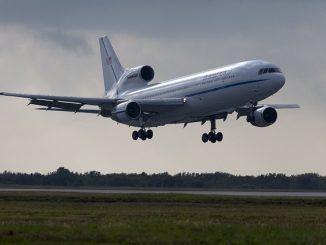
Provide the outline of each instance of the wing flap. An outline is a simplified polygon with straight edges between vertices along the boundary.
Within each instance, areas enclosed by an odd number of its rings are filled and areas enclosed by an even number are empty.
[[[85,105],[97,106],[101,108],[101,110],[110,111],[119,103],[126,100],[120,99],[112,99],[104,97],[100,98],[80,97],[58,96],[44,95],[28,94],[12,93],[0,92],[0,95],[7,96],[25,98],[30,99],[30,104],[34,105],[45,106],[44,110],[54,110],[51,108],[61,109],[61,111],[80,112],[91,113],[87,111],[82,111],[81,108]],[[100,111],[98,110],[95,112],[97,113]]]
[[[43,108],[36,108],[36,110],[45,111],[49,111],[66,112],[74,112],[83,113],[100,114],[101,112],[101,110],[97,109],[81,109],[77,111],[68,109],[60,108],[49,108],[51,109]]]
[[[51,101],[64,102],[70,102],[82,104],[101,106],[115,104],[120,101],[124,100],[105,98],[106,97],[100,98],[79,97],[61,96],[42,95],[30,94],[10,93],[2,92],[0,95],[7,96],[15,97],[26,98],[37,100]]]
[[[60,108],[69,110],[73,111],[77,111],[84,105],[80,103],[67,102],[63,102],[52,100],[48,100],[32,99],[29,104],[36,105],[45,106],[48,108],[46,109],[56,108]]]

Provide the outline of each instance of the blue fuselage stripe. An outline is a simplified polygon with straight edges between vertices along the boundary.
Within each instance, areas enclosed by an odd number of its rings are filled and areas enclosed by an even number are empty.
[[[232,87],[238,86],[245,85],[258,82],[269,80],[270,79],[261,79],[257,80],[253,80],[249,81],[241,82],[236,83],[223,86],[202,91],[186,95],[185,97],[190,97],[202,94],[211,92]]]

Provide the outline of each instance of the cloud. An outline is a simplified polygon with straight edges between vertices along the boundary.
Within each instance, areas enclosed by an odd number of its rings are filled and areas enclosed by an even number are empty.
[[[96,92],[96,85],[92,84],[94,77],[89,72],[94,68],[100,76],[101,72],[99,65],[98,48],[94,49],[88,42],[87,38],[80,34],[51,32],[38,32],[21,26],[13,25],[9,26],[0,26],[0,70],[2,83],[1,90],[12,91],[25,91],[31,93],[58,93],[69,94],[84,93],[88,94],[92,89]],[[98,83],[98,95],[102,95],[102,83]],[[99,76],[98,80],[102,79]]]
[[[123,0],[118,2],[101,0],[95,0],[91,2],[86,0],[72,1],[57,0],[53,1],[32,0],[26,1],[13,0],[9,1],[0,1],[0,23],[23,24],[31,28],[36,28],[85,29],[105,30],[109,32],[123,31],[134,35],[139,34],[144,36],[161,37],[169,36],[178,37],[189,37],[199,39],[203,36],[210,36],[219,37],[232,34],[251,35],[258,36],[284,29],[291,28],[290,30],[304,26],[314,28],[318,26],[322,27],[322,21],[326,4],[322,1],[316,1],[312,3],[304,1],[296,1],[295,5],[290,1],[232,1],[212,1],[208,0],[199,2],[192,0],[155,2],[146,0],[134,1]],[[306,15],[310,18],[302,18]]]
[[[53,30],[49,29],[51,30],[43,30],[39,32],[37,32],[38,36],[37,37],[44,40],[45,41],[50,41],[64,49],[66,52],[70,52],[83,53],[87,55],[92,54],[93,51],[86,39],[81,35],[79,34],[74,34],[58,30]]]

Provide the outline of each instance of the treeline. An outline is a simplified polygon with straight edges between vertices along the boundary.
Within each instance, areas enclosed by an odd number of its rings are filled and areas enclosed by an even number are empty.
[[[109,187],[141,187],[164,188],[210,188],[233,189],[289,189],[312,190],[326,190],[326,177],[313,173],[287,176],[283,174],[270,174],[255,176],[241,176],[218,172],[212,173],[182,173],[171,175],[166,172],[157,174],[148,174],[144,173],[138,174],[127,174],[123,173],[115,174],[102,174],[96,171],[92,171],[84,173],[80,173],[72,172],[66,168],[60,167],[56,171],[46,174],[34,173],[30,174],[22,173],[15,173],[6,171],[0,174],[0,185],[4,186],[13,185],[53,186],[78,187],[94,187],[98,186]]]

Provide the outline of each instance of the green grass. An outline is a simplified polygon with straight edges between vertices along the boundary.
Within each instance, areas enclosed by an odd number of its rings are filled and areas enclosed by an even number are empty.
[[[156,244],[326,244],[326,200],[318,198],[301,198],[239,197],[192,195],[180,194],[126,194],[50,193],[43,192],[35,193],[9,193],[0,193],[0,244]]]

